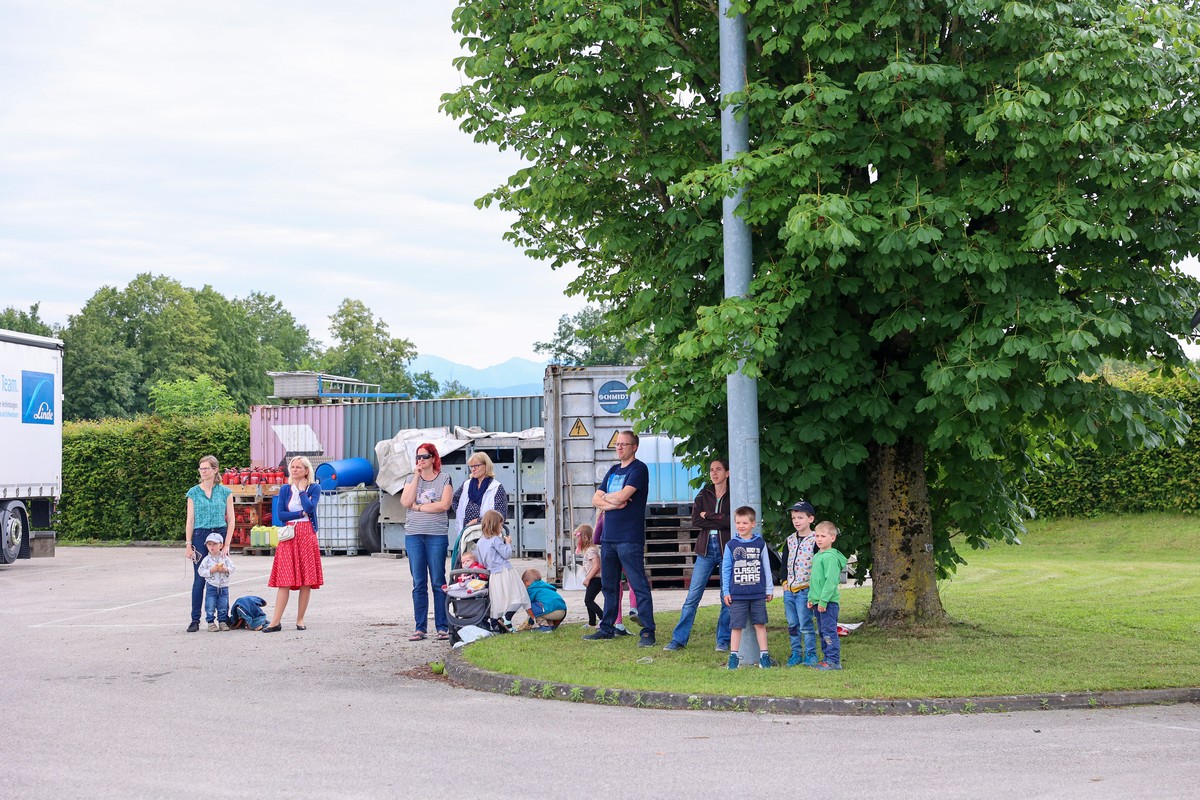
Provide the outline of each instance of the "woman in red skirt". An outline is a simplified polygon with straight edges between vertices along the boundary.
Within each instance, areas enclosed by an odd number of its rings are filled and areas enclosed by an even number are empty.
[[[289,482],[281,487],[277,504],[277,523],[285,523],[294,530],[294,537],[278,542],[269,580],[268,586],[278,588],[271,623],[262,632],[270,633],[280,631],[282,617],[292,589],[299,591],[296,625],[297,630],[305,630],[305,616],[312,589],[318,588],[324,583],[317,532],[317,505],[320,499],[320,485],[314,482],[314,472],[310,459],[298,455],[289,462]]]

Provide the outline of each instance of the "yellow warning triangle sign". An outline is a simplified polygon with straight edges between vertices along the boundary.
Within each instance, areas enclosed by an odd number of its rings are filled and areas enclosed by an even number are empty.
[[[607,445],[607,449],[615,449],[616,441],[620,433],[619,429],[618,431],[614,431]]]
[[[581,418],[577,418],[569,432],[569,437],[576,438],[585,438],[590,435]]]

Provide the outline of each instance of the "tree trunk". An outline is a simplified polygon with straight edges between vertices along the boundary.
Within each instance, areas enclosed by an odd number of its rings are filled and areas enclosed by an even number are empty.
[[[873,445],[868,460],[868,496],[872,559],[871,576],[873,594],[867,622],[882,627],[902,627],[940,625],[947,621],[937,588],[931,516],[925,472],[924,446],[903,438],[895,445]]]

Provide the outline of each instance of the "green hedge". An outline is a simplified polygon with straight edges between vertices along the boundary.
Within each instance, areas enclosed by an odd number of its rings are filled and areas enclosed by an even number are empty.
[[[223,468],[249,465],[249,416],[230,413],[193,417],[162,418],[150,416],[127,420],[64,423],[63,439],[63,493],[56,520],[58,535],[69,540],[93,539],[115,541],[161,540],[184,540],[186,491],[198,482],[197,464],[202,455],[215,455]]]
[[[1073,453],[1074,463],[1046,466],[1042,474],[1028,486],[1028,496],[1039,517],[1088,517],[1103,513],[1168,512],[1194,512],[1200,509],[1200,383],[1185,377],[1166,379],[1137,375],[1113,380],[1116,385],[1129,390],[1169,397],[1181,402],[1194,423],[1184,446],[1137,450],[1104,457],[1093,450],[1081,450]]]

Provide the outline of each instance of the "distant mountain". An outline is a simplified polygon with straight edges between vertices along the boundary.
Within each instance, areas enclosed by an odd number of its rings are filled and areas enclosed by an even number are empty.
[[[481,369],[459,364],[434,355],[419,355],[410,362],[409,370],[413,372],[429,372],[440,383],[456,380],[468,388],[474,389],[488,396],[512,396],[541,395],[543,391],[543,382],[546,365],[550,362],[538,362],[521,358],[512,358],[501,364]]]

